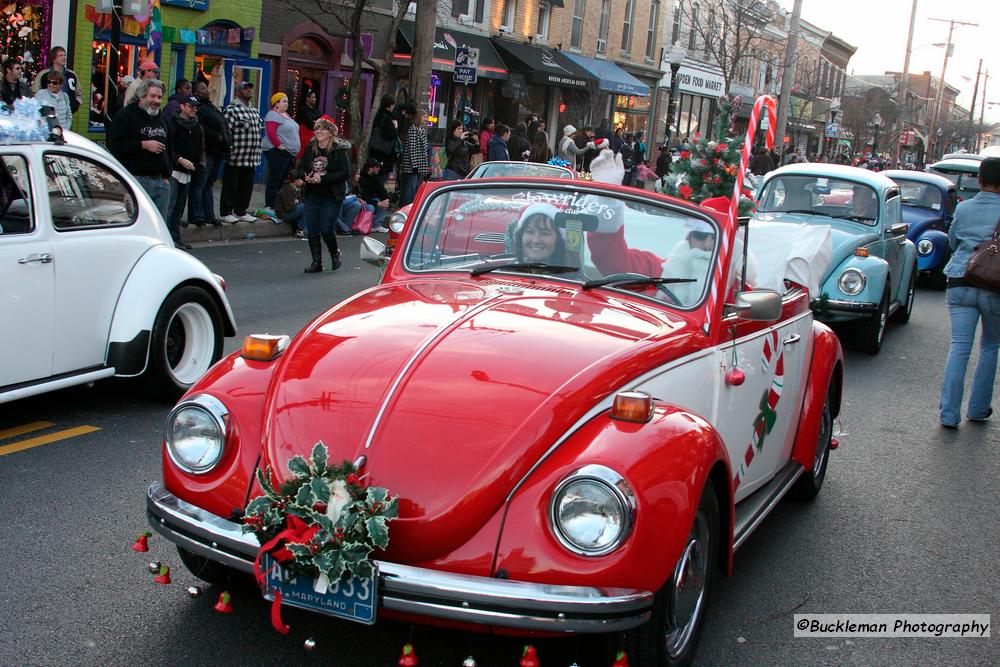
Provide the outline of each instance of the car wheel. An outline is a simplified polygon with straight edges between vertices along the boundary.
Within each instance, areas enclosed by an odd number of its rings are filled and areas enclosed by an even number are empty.
[[[819,432],[813,466],[804,472],[790,490],[790,497],[802,501],[808,501],[814,499],[819,493],[822,488],[827,469],[832,438],[833,424],[831,405],[831,396],[828,388],[822,412]]]
[[[236,581],[243,582],[248,578],[241,573],[220,563],[190,552],[178,546],[177,550],[181,560],[186,568],[196,577],[207,583],[227,586]]]
[[[917,277],[917,269],[915,264],[912,269],[907,289],[906,300],[892,316],[892,321],[897,323],[904,324],[910,320],[915,296]]]
[[[223,336],[221,315],[213,298],[200,287],[186,286],[174,291],[166,298],[157,315],[153,329],[149,362],[147,366],[146,378],[154,392],[166,398],[175,398],[192,386],[221,356]]]
[[[888,317],[889,294],[887,284],[877,310],[855,324],[853,337],[854,347],[859,351],[873,355],[878,354],[881,349]]]
[[[720,512],[717,497],[710,479],[704,487],[688,540],[674,569],[673,576],[655,596],[651,620],[626,635],[626,650],[633,663],[640,666],[659,667],[681,667],[691,664],[704,623],[710,586],[717,568]]]

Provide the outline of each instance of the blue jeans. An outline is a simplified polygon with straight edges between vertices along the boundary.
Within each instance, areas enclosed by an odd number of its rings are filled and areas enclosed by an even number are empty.
[[[335,227],[341,212],[342,202],[334,199],[326,198],[318,199],[305,199],[303,214],[304,227],[309,235],[320,235],[326,238],[335,237]]]
[[[282,149],[269,149],[264,154],[267,160],[267,167],[268,175],[265,190],[265,206],[273,210],[278,191],[284,182],[295,157],[292,154]]]
[[[417,190],[422,179],[421,174],[405,174],[402,178],[402,191],[399,206],[404,206],[413,202]]]
[[[170,180],[170,213],[167,223],[168,229],[175,243],[180,242],[180,227],[179,223],[186,204],[187,204],[189,183],[181,183],[172,177]]]
[[[303,218],[305,207],[305,203],[300,203],[293,209],[284,213],[281,218],[284,222],[294,226],[298,229],[304,229],[304,222]]]
[[[156,177],[136,176],[135,178],[151,198],[154,204],[165,222],[169,221],[170,207],[170,185],[166,179]]]
[[[217,217],[214,213],[214,185],[217,179],[222,162],[221,158],[206,153],[204,169],[197,171],[190,185],[189,192],[189,217],[193,220],[202,220],[206,222],[212,222]],[[197,205],[192,202],[199,201]]]
[[[341,233],[350,234],[354,222],[362,207],[362,203],[356,195],[348,195],[342,203],[339,216],[336,224],[337,228]]]
[[[204,164],[198,164],[189,184],[187,191],[188,222],[198,224],[206,222],[206,216],[202,209],[202,203],[201,192],[204,187],[206,176],[206,168]],[[209,217],[211,214],[211,208],[209,208]]]
[[[979,358],[975,368],[966,415],[972,419],[984,419],[990,410],[1000,341],[1000,294],[973,287],[954,287],[947,290],[947,302],[951,321],[952,337],[944,373],[940,402],[940,420],[942,424],[957,425],[961,418],[961,409],[966,371],[976,333],[977,322],[982,318],[982,327]]]

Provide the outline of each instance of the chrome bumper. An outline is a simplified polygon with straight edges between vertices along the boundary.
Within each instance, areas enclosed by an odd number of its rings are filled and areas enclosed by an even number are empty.
[[[831,312],[836,313],[871,313],[877,311],[879,307],[879,303],[865,302],[860,302],[837,300],[828,300],[826,303],[826,309]],[[814,308],[822,306],[818,299],[811,302]]]
[[[526,630],[573,633],[601,633],[622,631],[641,625],[650,618],[654,594],[645,590],[550,585],[457,574],[381,561],[376,561],[379,578],[380,606],[386,610],[454,621]],[[147,516],[153,529],[185,550],[251,574],[259,543],[254,535],[242,533],[240,524],[217,516],[179,499],[156,482],[147,489]]]

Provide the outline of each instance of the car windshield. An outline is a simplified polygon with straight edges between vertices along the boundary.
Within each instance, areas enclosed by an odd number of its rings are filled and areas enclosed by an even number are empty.
[[[468,183],[433,192],[417,213],[403,263],[409,271],[452,271],[470,274],[541,275],[578,284],[585,288],[627,291],[684,309],[696,307],[705,296],[716,251],[718,230],[708,217],[703,218],[659,204],[613,196],[590,187],[492,185],[470,188]]]
[[[930,167],[929,171],[942,176],[946,178],[956,185],[958,194],[960,200],[965,200],[974,196],[979,193],[980,187],[978,181],[978,172],[972,173],[944,166],[938,167]]]
[[[900,186],[903,205],[935,211],[941,211],[944,203],[941,189],[937,185],[916,181],[894,178],[893,180]]]
[[[468,178],[505,177],[540,177],[570,179],[574,178],[573,173],[566,169],[552,165],[526,162],[485,162],[480,165],[470,174]]]
[[[770,179],[765,186],[758,203],[758,213],[785,213],[808,214],[850,220],[868,225],[875,225],[878,218],[878,198],[874,188],[857,182],[813,175],[782,175]]]

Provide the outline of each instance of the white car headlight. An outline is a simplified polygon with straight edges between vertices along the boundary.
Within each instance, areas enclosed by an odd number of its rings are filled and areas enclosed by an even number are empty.
[[[406,215],[398,211],[390,217],[388,225],[390,231],[397,234],[401,233],[404,227],[406,219]]]
[[[203,474],[215,467],[221,459],[224,451],[228,428],[228,411],[220,400],[208,395],[202,394],[191,397],[175,407],[167,418],[166,431],[166,442],[168,454],[173,462],[183,470],[195,474]]]
[[[587,556],[598,556],[606,554],[619,547],[629,534],[633,525],[636,506],[633,493],[622,476],[609,468],[599,465],[588,465],[575,471],[562,480],[553,493],[550,508],[550,523],[562,546],[575,553]]]
[[[847,268],[841,275],[838,281],[838,288],[845,294],[849,296],[855,296],[863,290],[866,284],[866,276],[860,270],[852,268]]]
[[[934,248],[933,242],[930,239],[923,238],[918,241],[917,247],[917,251],[920,255],[924,256],[929,255],[933,252]]]

